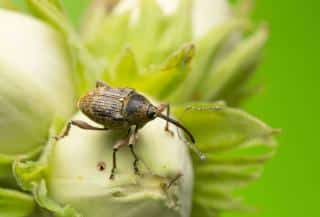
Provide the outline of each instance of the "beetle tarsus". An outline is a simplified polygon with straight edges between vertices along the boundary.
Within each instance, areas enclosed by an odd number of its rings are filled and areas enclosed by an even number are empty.
[[[135,160],[133,164],[134,166],[134,171],[136,175],[140,176],[140,174],[141,176],[140,171],[137,165],[139,161],[137,160]]]
[[[118,150],[118,148],[114,148],[113,151],[113,166],[111,170],[111,174],[109,178],[111,180],[115,179],[114,178],[114,175],[116,171],[117,166],[116,159],[116,154]]]
[[[170,128],[166,125],[165,129],[164,129],[170,136],[174,137],[174,135],[175,135],[173,131],[169,129]]]
[[[109,178],[110,180],[114,180],[114,175],[115,171],[113,169],[112,172]]]
[[[135,174],[138,175],[140,175],[140,172],[138,167],[139,159],[137,155],[134,150],[133,144],[130,144],[129,147],[134,158],[133,166]]]
[[[167,189],[167,190],[171,188],[183,175],[182,173],[178,173],[176,177],[175,177],[168,183],[166,187]]]

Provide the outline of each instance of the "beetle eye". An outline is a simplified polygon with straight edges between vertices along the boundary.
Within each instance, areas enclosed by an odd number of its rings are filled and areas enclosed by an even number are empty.
[[[148,111],[147,114],[148,118],[152,119],[156,118],[156,112],[152,111]]]

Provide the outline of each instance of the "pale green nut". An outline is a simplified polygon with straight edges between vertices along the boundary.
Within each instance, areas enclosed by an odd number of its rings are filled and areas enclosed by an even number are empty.
[[[114,180],[109,179],[112,162],[112,147],[119,139],[125,138],[126,132],[94,132],[72,127],[69,136],[62,140],[56,145],[50,158],[48,183],[50,196],[61,203],[70,205],[85,216],[96,217],[109,217],[113,216],[122,217],[138,217],[142,216],[155,217],[165,216],[170,217],[186,217],[190,216],[193,179],[193,169],[186,144],[180,138],[176,132],[174,137],[164,130],[165,120],[154,120],[139,131],[138,142],[134,147],[141,161],[138,165],[141,171],[141,176],[134,174],[133,165],[134,160],[128,147],[124,147],[117,152],[117,169]],[[80,114],[73,119],[80,119],[95,124]],[[169,187],[171,181],[175,179],[179,174],[183,175]],[[175,131],[175,126],[170,128]]]

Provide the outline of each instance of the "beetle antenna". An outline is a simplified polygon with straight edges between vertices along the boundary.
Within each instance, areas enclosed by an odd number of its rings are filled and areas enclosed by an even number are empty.
[[[188,135],[190,139],[193,144],[195,143],[195,141],[194,137],[191,132],[180,123],[177,121],[171,118],[160,113],[157,115],[160,119],[161,118],[175,125],[181,129]]]

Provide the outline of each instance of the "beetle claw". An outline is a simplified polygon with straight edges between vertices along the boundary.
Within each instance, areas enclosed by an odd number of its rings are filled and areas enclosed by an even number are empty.
[[[135,175],[136,175],[140,176],[140,174],[141,176],[140,171],[137,164],[138,164],[138,160],[137,158],[134,162],[133,167],[134,165],[134,171]]]
[[[141,174],[138,168],[134,168],[134,171],[135,175],[140,176],[141,176]]]
[[[115,176],[114,177],[114,173],[112,173],[109,178],[109,180],[114,180]]]
[[[173,131],[167,128],[165,130],[170,136],[174,137],[174,135],[175,135]]]
[[[63,138],[59,136],[54,136],[51,138],[57,141],[58,141]]]

